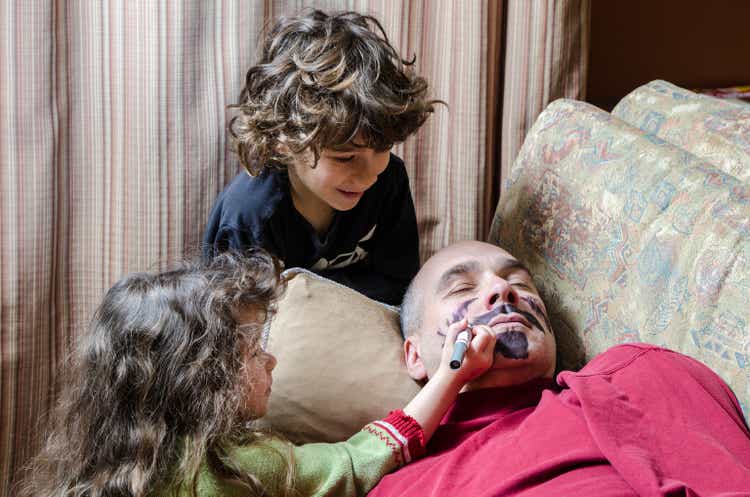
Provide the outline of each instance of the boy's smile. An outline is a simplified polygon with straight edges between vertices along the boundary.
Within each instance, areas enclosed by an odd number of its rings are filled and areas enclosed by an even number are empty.
[[[361,198],[366,190],[358,191],[349,191],[344,189],[338,188],[337,190],[344,196],[348,199],[352,200],[357,201]]]

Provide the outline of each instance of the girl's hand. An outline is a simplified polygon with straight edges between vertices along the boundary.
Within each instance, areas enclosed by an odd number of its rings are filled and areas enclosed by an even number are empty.
[[[445,344],[442,351],[441,361],[437,374],[445,375],[450,374],[454,375],[454,379],[463,385],[479,376],[491,367],[494,359],[495,337],[490,328],[484,325],[479,325],[469,328],[467,319],[466,318],[453,324],[447,329]],[[462,362],[458,369],[451,369],[449,365],[457,336],[463,331],[467,331],[470,335],[470,341]]]
[[[404,412],[414,418],[421,426],[424,434],[425,440],[429,440],[449,406],[453,403],[465,384],[479,376],[492,366],[494,358],[495,336],[487,326],[476,326],[470,330],[466,318],[449,326],[441,355],[441,362],[436,372],[408,405],[404,407]],[[465,330],[471,333],[471,339],[460,367],[456,369],[451,369],[450,363],[457,334]]]

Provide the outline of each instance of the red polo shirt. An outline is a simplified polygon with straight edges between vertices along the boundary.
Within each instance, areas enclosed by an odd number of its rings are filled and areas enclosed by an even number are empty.
[[[385,477],[368,496],[438,497],[563,496],[585,497],[664,496],[750,496],[750,435],[734,394],[716,374],[699,362],[678,353],[643,344],[620,345],[596,357],[579,372],[564,371],[557,376],[557,384],[539,380],[515,387],[486,389],[461,394],[445,417],[427,448],[427,456]]]

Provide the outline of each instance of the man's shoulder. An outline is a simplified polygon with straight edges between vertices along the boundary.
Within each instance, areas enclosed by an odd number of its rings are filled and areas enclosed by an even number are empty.
[[[568,371],[562,373],[573,374],[580,376],[590,376],[611,374],[624,368],[631,364],[635,361],[651,353],[660,354],[675,354],[675,352],[659,346],[645,343],[636,342],[632,343],[619,344],[611,347],[595,356],[582,368],[578,372]]]
[[[565,383],[565,375],[574,375],[578,377],[614,375],[635,369],[640,372],[651,370],[669,371],[669,374],[683,374],[689,372],[697,374],[715,376],[717,375],[707,366],[698,360],[679,352],[657,345],[645,343],[636,342],[616,345],[597,355],[578,372],[564,371],[558,377],[558,383]]]

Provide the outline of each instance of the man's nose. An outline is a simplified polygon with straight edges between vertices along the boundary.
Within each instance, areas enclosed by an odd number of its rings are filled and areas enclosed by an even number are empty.
[[[514,306],[518,304],[519,299],[518,295],[512,285],[509,284],[507,280],[499,277],[493,277],[488,287],[483,299],[483,305],[488,310],[504,303],[512,304]]]

